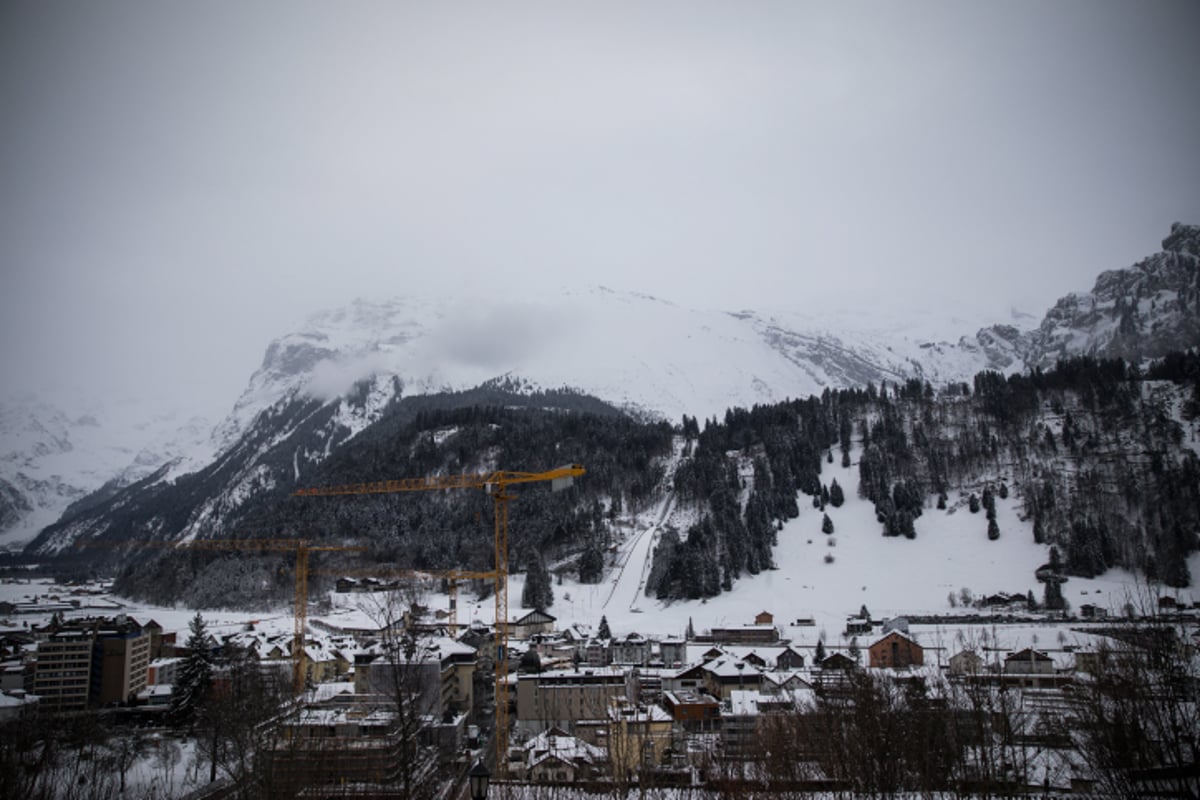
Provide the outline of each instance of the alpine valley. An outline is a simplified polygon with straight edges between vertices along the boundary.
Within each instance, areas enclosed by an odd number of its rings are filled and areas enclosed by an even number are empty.
[[[493,470],[546,470],[565,463],[583,464],[588,473],[566,492],[530,485],[515,507],[509,567],[525,574],[531,603],[543,606],[555,572],[587,584],[602,581],[630,518],[654,508],[673,512],[647,565],[642,592],[663,599],[711,598],[778,566],[778,532],[806,506],[838,508],[845,494],[870,505],[882,538],[917,540],[934,518],[959,511],[986,549],[1003,536],[1038,545],[1055,567],[1039,574],[1043,583],[1124,568],[1174,588],[1192,585],[1189,560],[1200,547],[1200,354],[1200,226],[1176,223],[1157,253],[1130,267],[1100,273],[1091,292],[1063,296],[1040,320],[1020,316],[981,328],[955,319],[885,324],[874,317],[696,310],[653,297],[598,289],[563,291],[510,304],[421,297],[359,302],[314,316],[303,329],[275,340],[230,414],[217,425],[151,413],[122,428],[102,412],[63,411],[28,398],[0,409],[0,535],[29,561],[115,573],[125,595],[198,607],[252,604],[291,592],[285,557],[163,552],[144,543],[267,536],[366,544],[373,560],[426,569],[489,569],[492,503],[484,493],[425,492],[334,501],[291,496],[300,487]],[[997,495],[1016,510],[1000,527],[993,509]]]

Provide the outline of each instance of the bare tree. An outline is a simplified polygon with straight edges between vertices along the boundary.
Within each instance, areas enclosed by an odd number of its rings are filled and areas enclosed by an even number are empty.
[[[413,631],[411,625],[425,597],[425,589],[419,581],[402,581],[392,590],[366,595],[360,606],[379,628],[379,639],[374,649],[378,656],[370,665],[365,687],[380,696],[394,715],[393,735],[398,746],[395,770],[392,777],[404,797],[417,800],[431,796],[436,786],[429,779],[437,758],[421,742],[421,733],[430,715],[438,711],[440,696],[440,664],[432,652],[428,642]]]
[[[1129,797],[1149,790],[1173,797],[1200,799],[1200,668],[1195,646],[1182,619],[1159,615],[1153,593],[1145,588],[1136,602],[1143,609],[1140,617],[1117,622],[1105,631],[1109,636],[1096,654],[1089,675],[1083,676],[1076,691],[1077,745],[1096,771],[1099,786],[1115,796]]]
[[[278,670],[264,667],[250,650],[228,645],[214,672],[214,684],[197,716],[197,755],[209,762],[209,782],[221,776],[239,788],[240,793],[251,797],[255,792],[254,785],[260,781],[256,771],[256,757],[274,738],[281,711],[290,695],[290,680]]]

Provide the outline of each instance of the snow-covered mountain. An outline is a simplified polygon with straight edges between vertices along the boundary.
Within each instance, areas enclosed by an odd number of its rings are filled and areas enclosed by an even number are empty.
[[[132,401],[103,406],[99,403],[65,406],[27,395],[0,402],[0,547],[17,545],[60,517],[70,505],[95,492],[131,484],[172,463],[189,463],[197,466],[212,457],[207,443],[212,423],[199,417],[185,418],[179,414]]]
[[[1023,367],[1049,367],[1062,358],[1083,354],[1122,359],[1136,363],[1200,344],[1200,226],[1175,223],[1162,243],[1162,250],[1128,268],[1101,272],[1091,292],[1070,294],[1059,299],[1036,328],[1024,332],[998,325],[983,331],[977,337],[983,350],[1001,364],[1006,358]]]
[[[949,314],[891,308],[905,319],[889,321],[875,309],[816,313],[692,309],[646,295],[616,292],[602,287],[527,294],[519,301],[411,296],[389,300],[361,301],[313,316],[300,330],[275,339],[229,416],[211,432],[203,421],[190,419],[181,430],[177,420],[146,413],[136,425],[58,411],[33,401],[0,409],[0,535],[24,539],[59,516],[73,502],[108,483],[107,492],[154,474],[162,482],[219,465],[224,478],[207,511],[188,523],[190,531],[220,518],[222,509],[251,494],[264,479],[258,459],[291,438],[304,439],[299,449],[310,467],[378,419],[396,399],[497,383],[527,391],[568,387],[642,414],[678,422],[684,414],[702,418],[723,415],[726,409],[819,394],[825,389],[920,378],[936,386],[968,380],[981,369],[1013,372],[1075,354],[1118,355],[1136,360],[1200,344],[1200,226],[1175,224],[1161,251],[1130,268],[1101,273],[1092,292],[1063,297],[1040,322],[1021,314],[963,336],[973,325]]]
[[[570,387],[640,413],[677,421],[685,414],[703,417],[723,414],[727,408],[818,394],[824,389],[921,376],[934,380],[960,380],[989,365],[986,355],[953,347],[931,359],[926,341],[900,324],[859,330],[847,316],[767,315],[753,311],[730,312],[687,308],[647,295],[619,293],[601,287],[487,306],[467,305],[443,298],[407,298],[384,301],[358,301],[348,307],[315,315],[303,329],[274,341],[231,416],[219,428],[219,440],[226,445],[236,439],[262,410],[280,399],[301,393],[325,400],[344,394],[357,381],[379,375],[397,376],[406,394],[462,390],[495,380],[515,381],[529,389]]]

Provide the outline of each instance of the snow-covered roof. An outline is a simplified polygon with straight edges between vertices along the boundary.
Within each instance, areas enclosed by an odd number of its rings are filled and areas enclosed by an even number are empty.
[[[604,750],[569,734],[556,727],[551,727],[531,739],[521,747],[527,754],[527,765],[531,768],[551,758],[557,758],[570,763],[596,763],[604,759]]]
[[[710,673],[720,678],[733,678],[760,675],[763,671],[752,662],[730,656],[726,656],[704,664],[704,669]]]

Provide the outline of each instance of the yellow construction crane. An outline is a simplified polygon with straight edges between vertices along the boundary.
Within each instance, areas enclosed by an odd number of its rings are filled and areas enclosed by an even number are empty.
[[[508,599],[507,594],[508,554],[508,504],[514,496],[507,491],[510,485],[550,481],[555,491],[570,485],[574,478],[586,473],[581,465],[573,464],[543,472],[496,471],[484,473],[434,476],[302,489],[296,491],[294,495],[304,497],[372,494],[459,489],[483,489],[493,497],[495,509],[494,543],[495,555],[495,619],[497,648],[495,662],[495,703],[496,769],[501,776],[507,774],[508,711],[507,690]]]
[[[98,546],[118,548],[126,546],[141,548],[254,551],[267,552],[296,552],[294,623],[292,651],[294,693],[299,694],[303,691],[305,681],[304,668],[304,640],[307,623],[307,586],[309,571],[309,553],[316,551],[367,551],[365,546],[315,545],[304,539],[194,539],[181,542],[159,542],[148,540],[128,540],[112,542],[80,542],[77,546]]]

